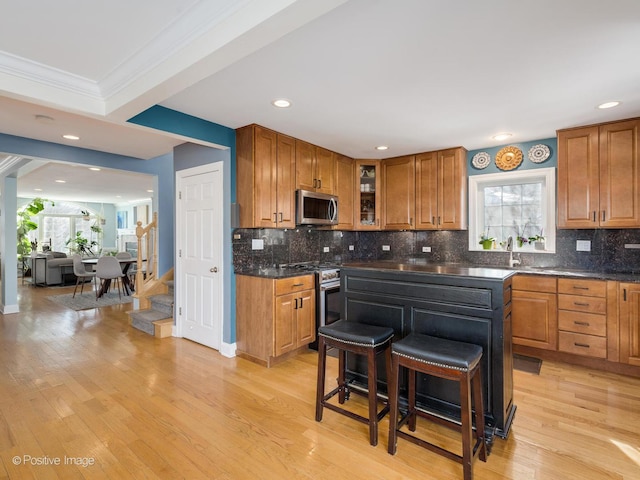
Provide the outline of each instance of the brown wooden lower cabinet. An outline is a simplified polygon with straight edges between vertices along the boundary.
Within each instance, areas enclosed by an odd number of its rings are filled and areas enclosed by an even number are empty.
[[[299,349],[304,348],[316,339],[315,324],[315,300],[314,275],[307,275],[278,279],[241,275],[236,275],[236,352],[238,356],[269,367],[293,354]]]
[[[556,277],[551,276],[547,277],[538,275],[516,275],[513,280],[512,287],[512,328],[514,345],[521,345],[548,350],[557,350],[557,334],[558,330],[557,313]]]
[[[634,283],[620,283],[619,290],[619,323],[620,327],[619,340],[620,362],[640,367],[640,284]]]

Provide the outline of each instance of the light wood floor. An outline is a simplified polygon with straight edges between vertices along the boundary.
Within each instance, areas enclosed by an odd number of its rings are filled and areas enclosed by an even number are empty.
[[[69,290],[19,287],[21,313],[0,317],[0,478],[23,479],[129,478],[178,479],[461,479],[461,466],[400,439],[396,456],[387,454],[387,418],[382,421],[379,446],[369,446],[366,426],[327,410],[321,423],[313,420],[317,353],[311,351],[269,370],[238,358],[225,358],[215,351],[182,339],[156,339],[129,327],[123,305],[79,312],[67,310],[44,297]],[[515,371],[515,399],[518,409],[509,439],[496,439],[487,463],[476,462],[474,470],[476,479],[640,479],[640,380],[544,361],[540,376]],[[433,433],[446,444],[456,434],[438,431]],[[89,466],[63,465],[65,461],[94,462]],[[31,464],[59,459],[62,465],[35,465]]]

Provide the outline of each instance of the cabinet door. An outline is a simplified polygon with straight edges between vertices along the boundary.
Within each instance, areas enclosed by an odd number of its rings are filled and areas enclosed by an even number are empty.
[[[440,219],[439,228],[447,230],[463,230],[467,228],[467,189],[466,150],[462,148],[456,148],[438,152],[438,215]]]
[[[335,161],[335,157],[334,152],[320,147],[315,147],[316,169],[316,191],[328,194],[334,194]]]
[[[381,223],[380,220],[380,196],[379,163],[375,161],[363,160],[357,160],[355,165],[356,179],[357,184],[356,193],[356,230],[380,230]]]
[[[640,124],[640,120],[623,121],[600,126],[600,213],[600,226],[610,228],[640,227],[640,168],[638,154],[638,131]]]
[[[636,366],[640,366],[640,284],[632,283],[620,283],[620,301],[619,305],[620,323],[619,345],[620,351],[620,362]]]
[[[300,295],[299,293],[294,293],[283,295],[276,297],[275,304],[274,333],[274,358],[296,348],[297,341],[296,336],[296,310],[298,306]]]
[[[315,149],[314,145],[308,143],[300,140],[295,140],[295,179],[296,189],[300,189],[314,191],[316,186],[315,163]]]
[[[415,228],[425,230],[438,229],[438,152],[427,152],[416,155],[416,221]]]
[[[295,228],[295,140],[291,137],[278,134],[277,139],[277,182],[272,185],[272,190],[277,192],[277,217],[276,221],[279,228]]]
[[[307,345],[315,340],[316,336],[315,311],[315,290],[308,290],[298,295],[298,308],[295,310],[296,314],[296,343],[298,347]]]
[[[268,228],[275,227],[278,210],[278,200],[276,188],[277,168],[278,135],[273,131],[256,126],[254,132],[254,180],[253,184],[254,192],[254,227]]]
[[[599,132],[598,127],[588,127],[558,132],[558,196],[557,200],[558,218],[558,228],[593,228],[599,226],[599,154],[598,150],[599,140]]]
[[[354,216],[355,206],[354,202],[355,192],[354,169],[354,162],[351,158],[338,154],[336,158],[335,192],[338,197],[338,224],[336,229],[341,230],[354,230]]]
[[[558,330],[557,325],[557,302],[555,293],[549,293],[526,291],[512,290],[512,327],[513,343],[533,347],[556,351]]]
[[[383,230],[406,230],[414,228],[415,210],[415,156],[406,156],[383,160],[381,165],[382,177],[382,208]]]

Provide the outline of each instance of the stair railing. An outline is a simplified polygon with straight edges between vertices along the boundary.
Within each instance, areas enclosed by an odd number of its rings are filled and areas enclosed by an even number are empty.
[[[137,221],[136,233],[138,246],[135,281],[135,288],[137,293],[144,292],[146,286],[155,280],[158,267],[158,259],[157,255],[158,247],[157,222],[157,212],[153,212],[152,221],[147,226],[143,227],[141,221]]]

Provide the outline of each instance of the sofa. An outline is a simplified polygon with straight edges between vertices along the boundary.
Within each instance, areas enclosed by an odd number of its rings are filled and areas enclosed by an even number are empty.
[[[49,251],[31,258],[32,266],[32,275],[34,284],[39,285],[59,285],[64,283],[73,284],[77,281],[73,271],[73,259],[62,252]]]

